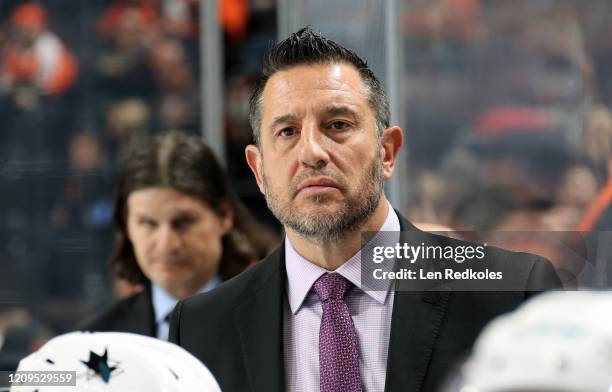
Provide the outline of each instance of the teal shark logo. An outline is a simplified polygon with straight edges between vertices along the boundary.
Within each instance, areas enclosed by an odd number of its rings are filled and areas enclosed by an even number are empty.
[[[90,357],[88,361],[80,361],[85,365],[97,375],[101,377],[105,383],[108,383],[111,377],[112,372],[118,368],[115,366],[110,366],[108,363],[108,349],[105,349],[105,353],[101,356],[97,354],[90,350]]]

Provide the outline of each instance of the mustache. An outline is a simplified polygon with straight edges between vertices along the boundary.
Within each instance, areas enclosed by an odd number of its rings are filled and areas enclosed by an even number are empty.
[[[298,192],[298,188],[301,183],[311,178],[324,177],[328,177],[334,180],[338,186],[339,190],[343,191],[347,189],[348,185],[344,177],[327,168],[324,168],[319,170],[309,169],[300,173],[291,181],[289,185],[289,190],[294,198]]]

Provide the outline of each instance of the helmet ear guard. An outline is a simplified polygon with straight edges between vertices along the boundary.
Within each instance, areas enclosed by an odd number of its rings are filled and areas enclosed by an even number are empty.
[[[542,391],[575,392],[607,392],[612,390],[612,310],[612,292],[554,292],[540,295],[525,304],[517,310],[494,320],[485,328],[477,340],[471,355],[448,380],[444,392],[538,392]]]
[[[76,373],[76,386],[57,387],[39,387],[12,385],[10,392],[53,392],[57,391],[86,392],[123,392],[128,391],[179,392],[186,391],[217,392],[221,391],[213,375],[198,359],[180,347],[162,340],[135,334],[112,332],[91,333],[87,332],[73,332],[53,338],[39,350],[25,358],[19,364],[18,371],[48,371],[65,372],[72,371]]]

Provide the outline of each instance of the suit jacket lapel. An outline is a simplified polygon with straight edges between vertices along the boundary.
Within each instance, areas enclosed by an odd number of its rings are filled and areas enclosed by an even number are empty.
[[[391,334],[389,342],[385,388],[386,392],[404,391],[415,392],[421,391],[423,383],[446,308],[450,293],[445,287],[440,291],[417,292],[403,291],[400,284],[396,289],[393,308]],[[398,213],[402,231],[417,230],[414,226],[409,223]]]
[[[395,294],[391,332],[389,343],[385,388],[386,392],[404,391],[414,392],[421,391],[422,386],[433,351],[434,346],[443,318],[450,292],[407,292],[397,291]]]
[[[286,294],[285,284],[284,245],[279,250],[262,261],[262,270],[260,274],[255,274],[242,304],[237,307],[234,314],[239,334],[239,339],[252,391],[279,392],[285,389],[285,374],[283,352],[283,330],[282,325],[283,305]],[[385,390],[387,392],[404,391],[417,392],[421,390],[450,295],[450,291],[407,292],[398,287],[395,294],[392,318],[391,334],[389,343]],[[402,230],[418,230],[409,223],[398,213]]]
[[[151,289],[148,285],[143,292],[138,296],[130,309],[126,310],[129,312],[124,323],[123,330],[133,333],[154,337],[156,334],[156,326],[154,318],[154,314],[151,295]]]
[[[285,288],[284,245],[279,250],[262,261],[262,270],[260,274],[256,274],[241,305],[237,307],[234,314],[238,329],[240,342],[249,380],[253,391],[278,392],[283,391],[285,387],[285,377],[283,353],[282,326],[283,303],[285,296]]]

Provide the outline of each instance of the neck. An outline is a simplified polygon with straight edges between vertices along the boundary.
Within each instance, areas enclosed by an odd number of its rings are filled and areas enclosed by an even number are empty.
[[[165,291],[173,297],[178,300],[183,300],[196,293],[196,291],[189,289],[181,288],[167,287],[169,288],[164,288]]]
[[[169,285],[164,286],[160,285],[161,288],[173,297],[178,300],[182,300],[187,298],[197,293],[208,281],[214,277],[216,273],[211,273],[213,274],[208,274],[202,279],[192,282],[174,285],[171,286]]]
[[[323,244],[314,242],[307,238],[301,236],[289,228],[286,228],[286,234],[295,250],[303,257],[310,262],[329,271],[336,270],[362,248],[362,232],[374,232],[379,231],[386,219],[389,209],[387,201],[384,195],[380,198],[379,205],[371,216],[364,223],[358,230],[348,233],[340,240],[336,242]]]

